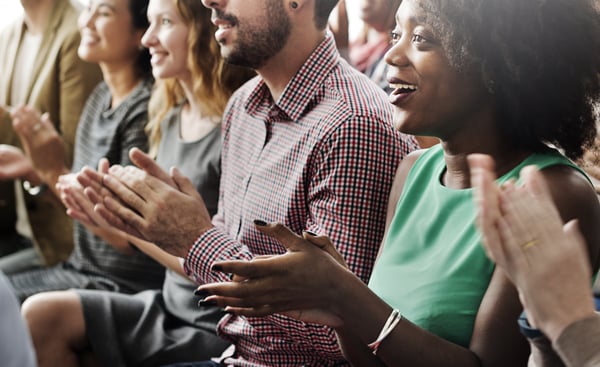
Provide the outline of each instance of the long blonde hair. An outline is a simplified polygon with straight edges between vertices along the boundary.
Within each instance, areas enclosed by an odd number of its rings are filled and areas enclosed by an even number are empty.
[[[226,64],[220,54],[220,48],[214,36],[216,28],[211,21],[211,11],[198,0],[174,0],[183,20],[189,28],[188,37],[188,66],[191,71],[193,83],[193,92],[201,107],[204,115],[221,117],[232,93],[255,74],[252,70]],[[184,91],[176,79],[157,80],[149,104],[149,121],[146,127],[146,132],[149,138],[150,154],[155,157],[157,152],[161,137],[160,125],[169,111],[185,99]]]

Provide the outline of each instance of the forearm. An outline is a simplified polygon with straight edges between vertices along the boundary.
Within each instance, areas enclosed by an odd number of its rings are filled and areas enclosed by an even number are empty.
[[[189,277],[201,284],[206,283],[228,281],[230,280],[227,274],[212,271],[211,267],[214,262],[230,260],[250,260],[254,257],[247,247],[232,239],[219,227],[214,227],[200,235],[190,249],[184,261],[184,271],[187,277]]]
[[[86,225],[84,224],[86,228],[97,236],[101,238],[112,246],[120,252],[129,255],[135,254],[135,251],[130,245],[126,234],[117,230]]]
[[[179,274],[184,277],[187,277],[183,269],[181,258],[174,256],[164,251],[154,244],[150,242],[137,238],[130,236],[129,241],[134,245],[141,251],[165,267]]]
[[[392,311],[391,307],[373,293],[366,285],[356,278],[346,277],[341,284],[339,292],[334,299],[340,299],[335,304],[336,313],[344,320],[344,326],[339,335],[341,344],[347,358],[355,365],[361,365],[373,353],[365,346],[375,340]],[[432,365],[445,366],[479,366],[480,362],[474,353],[467,349],[445,340],[417,326],[403,318],[386,338],[381,343],[377,352],[377,357],[385,366],[428,366]],[[356,345],[361,343],[366,347],[359,350]]]

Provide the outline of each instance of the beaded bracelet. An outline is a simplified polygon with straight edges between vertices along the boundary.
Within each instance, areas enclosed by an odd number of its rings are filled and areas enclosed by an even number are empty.
[[[398,310],[394,309],[388,318],[377,338],[371,343],[367,345],[375,356],[381,343],[393,330],[401,320],[402,316]]]

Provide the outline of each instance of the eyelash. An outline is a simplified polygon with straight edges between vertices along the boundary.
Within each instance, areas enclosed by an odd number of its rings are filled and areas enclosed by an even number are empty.
[[[429,42],[426,38],[421,35],[417,34],[413,34],[411,38],[411,42],[420,43]],[[401,38],[401,34],[396,32],[391,32],[390,35],[390,44],[393,45],[397,43],[400,39]]]

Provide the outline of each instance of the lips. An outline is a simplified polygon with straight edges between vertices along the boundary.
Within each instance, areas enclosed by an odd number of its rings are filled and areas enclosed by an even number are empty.
[[[418,90],[418,85],[414,84],[398,79],[388,79],[389,85],[393,90],[389,97],[389,102],[397,106],[398,106],[406,102],[412,95],[412,94]]]
[[[218,18],[213,18],[212,21],[217,27],[217,31],[215,33],[215,37],[217,41],[223,43],[226,38],[228,34],[234,26],[234,24],[225,20],[226,19]]]
[[[157,65],[166,57],[166,53],[162,52],[151,52],[151,64],[153,65]]]
[[[80,43],[81,42],[83,44],[89,44],[87,45],[93,44],[99,42],[99,38],[94,36],[90,34],[82,34]]]

